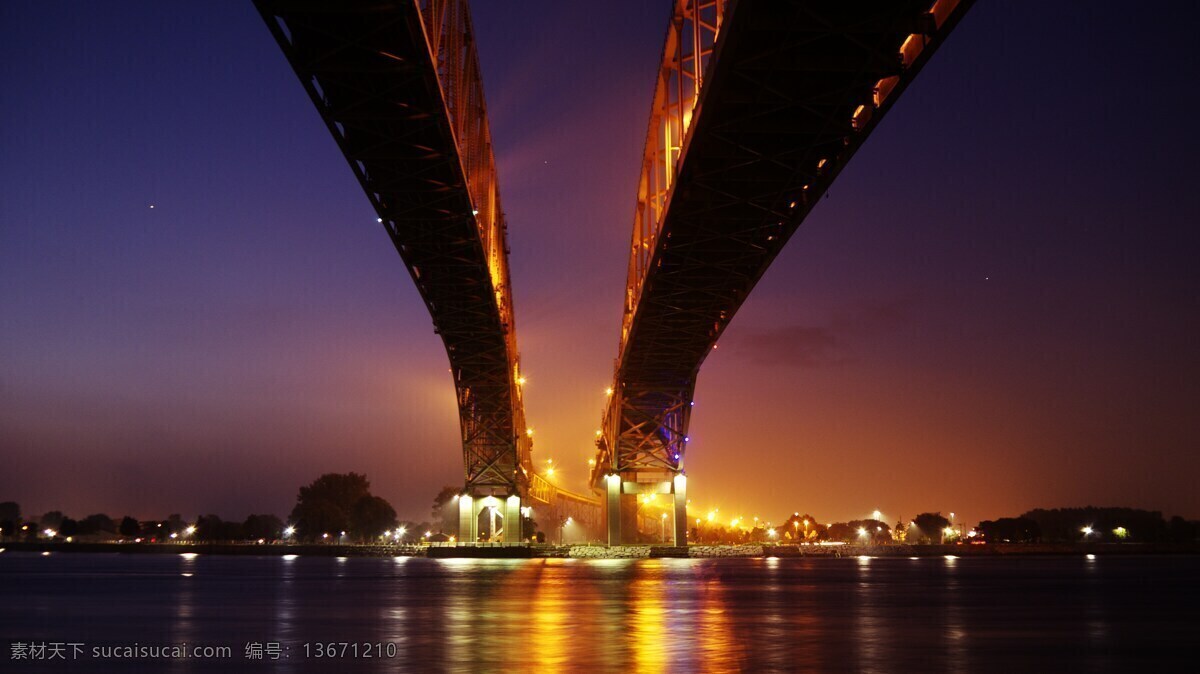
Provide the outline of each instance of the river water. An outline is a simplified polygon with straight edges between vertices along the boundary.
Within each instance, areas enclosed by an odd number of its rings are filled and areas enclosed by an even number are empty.
[[[262,557],[10,552],[0,553],[0,671],[355,671],[364,669],[394,671],[679,672],[710,671],[1194,671],[1200,624],[1200,556],[1086,556],[982,558],[817,558],[696,560],[432,560],[421,558]],[[154,659],[148,647],[228,647],[228,656]],[[126,647],[143,649],[140,659],[115,658]],[[41,656],[31,661],[14,659],[23,652]]]

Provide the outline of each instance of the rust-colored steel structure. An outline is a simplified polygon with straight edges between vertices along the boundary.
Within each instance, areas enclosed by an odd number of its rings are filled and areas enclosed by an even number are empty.
[[[254,0],[257,7],[338,144],[421,293],[448,354],[460,412],[465,471],[464,497],[460,501],[462,540],[476,540],[480,508],[504,508],[505,530],[519,532],[520,500],[527,493],[531,470],[531,438],[527,435],[507,258],[506,225],[498,194],[496,171],[471,21],[466,0]]]
[[[658,74],[638,189],[620,345],[610,399],[604,415],[592,483],[604,496],[609,542],[636,540],[636,494],[674,493],[674,542],[686,541],[686,482],[684,467],[695,384],[702,363],[750,291],[834,179],[972,4],[970,0],[812,0],[676,0]]]

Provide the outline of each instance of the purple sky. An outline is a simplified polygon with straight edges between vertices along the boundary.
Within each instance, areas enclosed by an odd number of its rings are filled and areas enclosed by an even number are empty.
[[[1157,3],[1151,12],[1073,3],[979,2],[851,163],[751,296],[701,373],[689,448],[690,494],[700,508],[779,520],[799,508],[826,520],[862,517],[877,507],[892,519],[938,509],[971,521],[1042,507],[1116,503],[1200,517],[1200,297],[1197,141],[1190,127],[1200,66],[1193,33],[1200,13],[1186,2]],[[290,511],[298,486],[327,471],[363,471],[405,517],[423,518],[438,487],[463,481],[457,421],[444,350],[407,274],[319,117],[250,3],[11,3],[0,3],[0,500],[18,500],[26,511],[151,515]],[[581,489],[616,349],[637,170],[670,2],[477,2],[473,8],[512,247],[512,271],[536,458],[554,457],[565,484]]]

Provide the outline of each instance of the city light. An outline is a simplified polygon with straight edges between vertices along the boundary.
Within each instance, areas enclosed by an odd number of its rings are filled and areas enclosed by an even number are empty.
[[[1090,525],[1082,528],[1081,531],[1085,538],[1089,536],[1093,533],[1093,529]]]
[[[43,531],[44,535],[50,538],[53,538],[58,533],[54,530],[48,528]]]
[[[869,534],[868,533],[866,529],[862,527],[858,528],[857,532],[860,537],[865,537]]]
[[[294,535],[296,530],[294,526],[289,526],[284,529],[283,533],[285,537],[290,537]]]
[[[196,531],[196,527],[193,525],[189,526],[185,529],[185,531],[186,535],[193,535]]]

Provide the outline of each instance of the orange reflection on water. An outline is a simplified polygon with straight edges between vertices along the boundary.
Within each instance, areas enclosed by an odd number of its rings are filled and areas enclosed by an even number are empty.
[[[637,568],[638,576],[631,585],[630,601],[632,614],[629,633],[635,645],[633,650],[635,671],[641,674],[652,674],[665,671],[668,660],[665,644],[669,636],[666,618],[667,610],[663,595],[664,587],[662,576],[664,571],[662,559],[642,561]]]
[[[701,594],[701,609],[698,624],[702,671],[728,671],[738,669],[741,646],[729,623],[727,612],[725,590],[719,578],[710,576],[704,582]]]
[[[569,628],[570,618],[567,597],[566,579],[562,573],[561,562],[546,560],[536,572],[531,615],[531,647],[529,653],[536,672],[561,672],[570,662],[568,639],[574,630]]]

